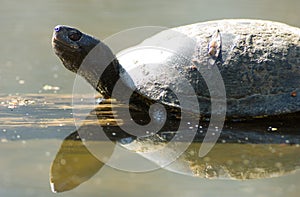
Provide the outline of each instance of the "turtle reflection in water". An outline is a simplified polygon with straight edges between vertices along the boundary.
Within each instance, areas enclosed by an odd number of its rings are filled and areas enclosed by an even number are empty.
[[[206,85],[206,81],[213,81],[210,74],[217,67],[223,79],[226,91],[227,107],[226,115],[228,121],[214,149],[205,158],[198,158],[198,148],[196,144],[189,147],[176,162],[182,164],[180,170],[171,165],[167,169],[202,177],[230,178],[243,179],[265,177],[271,177],[295,170],[299,165],[299,137],[300,85],[300,29],[274,22],[251,20],[222,20],[179,27],[159,33],[141,43],[140,46],[154,45],[161,48],[175,43],[175,52],[185,57],[181,58],[173,54],[159,60],[162,67],[157,67],[158,71],[154,75],[149,73],[154,68],[147,68],[143,63],[144,56],[134,57],[133,62],[144,69],[138,75],[134,75],[129,71],[132,65],[128,65],[129,61],[118,61],[108,47],[96,38],[85,34],[76,29],[65,26],[57,26],[54,31],[53,40],[54,51],[62,61],[66,68],[82,76],[99,92],[106,98],[111,98],[116,81],[121,81],[120,91],[113,95],[122,103],[122,95],[128,92],[133,92],[130,99],[129,107],[133,118],[136,122],[145,124],[152,119],[157,120],[157,112],[148,113],[150,106],[155,103],[162,103],[167,110],[165,126],[154,136],[135,138],[116,126],[103,128],[108,138],[116,140],[119,145],[143,155],[142,147],[146,146],[151,150],[155,150],[158,144],[162,145],[172,138],[172,131],[177,131],[178,123],[177,117],[182,113],[189,112],[193,113],[199,106],[195,106],[193,102],[189,105],[182,106],[180,101],[172,90],[179,91],[187,101],[192,92],[185,92],[187,82],[175,77],[166,77],[171,68],[180,72],[193,88],[201,109],[202,120],[214,114],[225,113],[226,108],[221,108],[214,111],[211,107],[210,99],[217,99],[223,95],[210,91]],[[92,176],[103,164],[95,159],[82,144],[78,135],[74,133],[67,138],[53,163],[51,171],[51,182],[55,191],[62,191],[71,189]],[[93,169],[87,176],[81,167],[70,171],[75,164],[84,163],[88,156],[92,160],[88,165],[95,164]],[[83,150],[85,157],[74,156],[77,163],[66,161],[72,159],[71,155],[63,154],[64,150],[77,152],[76,146]],[[265,133],[269,121],[282,129],[283,135],[278,132],[270,133]],[[83,61],[89,52],[94,50],[99,53],[98,61]],[[205,132],[199,126],[196,140],[202,141]],[[79,130],[93,130],[93,125],[82,126]],[[257,124],[257,117],[268,117],[261,124]],[[129,139],[129,143],[123,143],[123,139]],[[246,120],[246,122],[233,122],[237,120]],[[146,139],[154,139],[155,143]],[[209,94],[215,93],[216,98]],[[291,130],[292,134],[285,134]],[[140,120],[147,120],[146,123]]]

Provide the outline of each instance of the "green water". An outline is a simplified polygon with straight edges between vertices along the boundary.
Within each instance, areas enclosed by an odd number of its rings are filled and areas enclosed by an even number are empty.
[[[137,0],[91,0],[83,1],[75,0],[71,1],[67,0],[40,1],[36,0],[20,1],[2,0],[0,10],[0,95],[12,94],[45,93],[54,93],[43,89],[45,84],[61,88],[56,93],[72,93],[74,75],[65,69],[52,51],[51,44],[52,29],[58,24],[63,24],[75,26],[86,32],[103,39],[122,30],[139,26],[146,26],[150,25],[172,27],[203,21],[228,18],[249,18],[274,20],[300,27],[299,12],[300,0],[254,0],[250,1],[232,0],[225,1],[221,0],[188,0],[184,1],[174,0],[161,1]],[[276,197],[287,196],[295,197],[299,195],[300,172],[274,178],[244,181],[220,180],[213,180],[181,175],[164,170],[159,170],[146,173],[131,173],[119,171],[105,166],[92,178],[74,190],[58,195],[51,192],[49,184],[49,169],[64,137],[73,131],[74,127],[67,127],[61,126],[59,134],[52,134],[59,129],[42,127],[38,121],[33,128],[18,125],[15,129],[9,130],[19,140],[13,141],[4,139],[0,143],[0,196],[10,197],[29,196],[147,196],[178,196],[182,197],[203,196],[243,196],[260,197],[269,196]],[[34,117],[44,117],[47,112],[43,111],[35,112]],[[2,112],[1,116],[16,116],[8,110]],[[25,140],[17,132],[29,132]],[[19,118],[26,117],[26,110],[17,114]],[[71,116],[69,111],[60,111],[60,115]],[[7,132],[3,126],[0,121],[1,132]],[[14,119],[11,119],[11,125],[14,125]],[[5,105],[0,109],[7,109]],[[34,112],[29,111],[29,115]]]

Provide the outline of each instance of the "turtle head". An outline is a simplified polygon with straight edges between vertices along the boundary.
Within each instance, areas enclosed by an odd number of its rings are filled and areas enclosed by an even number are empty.
[[[83,60],[86,56],[100,41],[93,37],[83,33],[75,28],[70,27],[61,25],[57,25],[54,29],[52,40],[52,45],[56,55],[60,58],[66,68],[73,72],[77,72]]]
[[[109,47],[102,42],[92,36],[86,34],[74,28],[67,26],[58,25],[54,29],[52,41],[53,48],[55,53],[60,59],[66,68],[71,71],[80,75],[86,79],[93,87],[105,97],[110,97],[114,86],[116,82],[119,78],[119,73],[120,67],[119,63],[112,52]]]

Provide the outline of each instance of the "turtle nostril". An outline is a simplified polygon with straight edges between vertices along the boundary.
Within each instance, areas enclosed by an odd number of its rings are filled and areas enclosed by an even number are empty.
[[[61,28],[60,26],[57,26],[54,28],[55,32],[59,32]]]

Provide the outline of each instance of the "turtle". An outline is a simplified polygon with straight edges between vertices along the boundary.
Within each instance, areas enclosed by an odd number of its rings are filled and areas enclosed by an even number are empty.
[[[266,116],[277,123],[276,115],[286,115],[291,114],[299,119],[300,101],[300,29],[276,22],[260,20],[238,19],[221,20],[205,22],[182,26],[164,30],[146,39],[138,45],[114,54],[113,49],[98,39],[75,28],[63,25],[55,26],[52,41],[54,51],[67,69],[82,76],[97,91],[106,99],[114,97],[122,101],[124,94],[130,93],[129,109],[148,112],[153,104],[159,103],[164,106],[169,117],[175,117],[184,110],[192,113],[199,111],[205,117],[215,113],[225,113],[228,119],[252,118]],[[274,133],[270,127],[270,133],[258,132],[251,135],[247,124],[245,133],[243,129],[235,130],[231,128],[229,133],[224,131],[220,141],[212,151],[206,157],[200,158],[197,153],[199,149],[199,143],[195,143],[188,147],[175,163],[165,167],[169,171],[205,178],[237,179],[241,180],[279,176],[295,171],[299,166],[299,159],[295,159],[298,152],[299,138],[294,135],[288,136],[292,143],[286,141],[287,134]],[[66,137],[57,155],[52,164],[50,180],[53,191],[60,192],[73,189],[93,176],[105,164],[100,161],[90,152],[82,141],[86,142],[89,138],[81,140],[82,136],[91,136],[94,140],[98,134],[98,125],[83,125],[78,130]],[[155,157],[148,157],[145,147],[155,151],[165,145],[168,140],[159,135],[131,138],[119,128],[105,125],[104,131],[107,136],[125,149],[134,151],[154,163],[169,157],[169,152]],[[222,107],[213,109],[211,100],[217,100],[226,96],[226,108]],[[160,113],[148,113],[155,119],[160,119]],[[189,102],[190,95],[196,95],[196,102]],[[156,59],[158,64],[147,64],[149,59]],[[218,71],[221,77],[216,80],[214,72]],[[222,79],[226,94],[222,93]],[[297,118],[292,120],[293,125],[297,122]],[[259,119],[260,125],[265,119]],[[87,135],[81,136],[85,131]],[[254,125],[259,123],[255,120]],[[189,90],[190,85],[193,91]],[[184,134],[189,135],[189,131]]]
[[[241,118],[251,118],[296,113],[300,111],[300,29],[282,23],[263,20],[239,19],[226,19],[192,24],[164,30],[146,39],[135,47],[143,50],[129,50],[134,51],[126,60],[126,53],[115,54],[107,45],[98,39],[75,28],[63,25],[59,25],[54,28],[52,43],[55,54],[59,57],[65,67],[69,70],[80,75],[107,99],[113,96],[121,98],[123,94],[131,91],[130,108],[136,108],[147,111],[152,104],[159,103],[166,107],[168,114],[175,114],[182,110],[193,112],[198,111],[205,117],[220,113],[226,113],[226,118],[230,119]],[[218,100],[225,97],[225,107],[212,109],[212,99]],[[88,55],[97,48],[97,61],[86,61]],[[158,57],[157,64],[147,64],[146,59]],[[146,56],[148,46],[156,46],[150,49],[150,55]],[[216,75],[212,74],[217,70],[221,77],[216,80]],[[196,97],[198,102],[188,102],[192,97]],[[119,86],[118,91],[113,92],[117,81]],[[132,68],[140,68],[132,72]],[[221,93],[223,88],[225,89],[225,93]],[[186,103],[183,108],[182,101]]]

